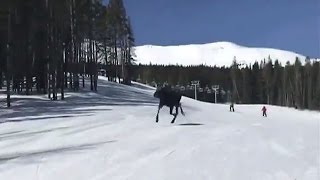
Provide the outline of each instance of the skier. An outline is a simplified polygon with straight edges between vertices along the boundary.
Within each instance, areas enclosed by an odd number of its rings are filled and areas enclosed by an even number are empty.
[[[234,112],[234,104],[235,103],[231,102],[230,107],[230,112]]]
[[[262,109],[263,115],[263,116],[267,117],[266,111],[267,111],[266,107],[264,105]]]

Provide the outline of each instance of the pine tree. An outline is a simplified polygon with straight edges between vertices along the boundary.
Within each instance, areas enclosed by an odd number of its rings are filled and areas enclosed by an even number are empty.
[[[300,61],[297,57],[294,66],[294,94],[295,104],[293,104],[299,108],[303,108],[304,100],[304,96],[303,98],[304,93],[303,86],[303,79],[302,74],[303,74],[301,62]]]
[[[283,101],[282,100],[283,95],[282,92],[282,86],[283,82],[282,75],[282,69],[281,65],[280,65],[278,60],[276,60],[274,64],[274,68],[273,69],[274,73],[273,73],[271,85],[272,101],[273,103],[271,104],[280,105],[284,105]]]
[[[304,90],[305,94],[304,99],[305,99],[305,103],[303,104],[304,108],[310,109],[314,108],[312,106],[312,101],[313,93],[312,88],[313,90],[312,79],[312,73],[313,73],[312,69],[312,65],[309,57],[306,57],[304,69]]]
[[[265,84],[265,86],[266,100],[267,104],[271,104],[273,103],[272,100],[273,97],[271,96],[273,95],[272,90],[272,86],[271,86],[273,65],[270,57],[270,55],[267,63],[264,63],[263,72],[263,76]]]
[[[313,87],[312,104],[312,109],[316,109],[319,110],[320,108],[320,63],[318,62],[314,62],[312,65],[312,81]]]
[[[237,85],[237,80],[239,76],[237,76],[239,70],[238,67],[239,65],[236,59],[236,57],[234,57],[233,63],[231,67],[231,72],[232,88],[232,102],[241,102],[240,96]]]
[[[252,94],[251,92],[252,101],[254,104],[258,103],[262,103],[262,97],[261,90],[262,92],[261,78],[262,78],[261,76],[259,64],[258,62],[255,62],[252,67],[251,86],[252,84]]]
[[[250,77],[252,76],[251,74],[251,70],[247,65],[246,68],[242,69],[242,73],[243,81],[242,79],[243,84],[242,86],[243,88],[242,93],[243,95],[242,100],[243,98],[243,103],[248,103],[248,104],[252,102],[251,95],[252,90],[251,87],[252,89],[250,82]]]

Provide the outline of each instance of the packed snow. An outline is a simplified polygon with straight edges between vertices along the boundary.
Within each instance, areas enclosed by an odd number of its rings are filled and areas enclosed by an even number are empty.
[[[50,102],[45,96],[21,96],[13,95],[12,109],[0,108],[0,180],[55,180],[59,179],[72,180],[165,180],[177,179],[192,180],[198,179],[205,180],[320,180],[320,156],[319,128],[320,117],[318,112],[297,110],[283,107],[268,106],[268,118],[262,117],[261,105],[235,105],[235,113],[229,112],[229,106],[224,104],[209,104],[182,97],[182,106],[187,116],[178,116],[175,124],[170,124],[171,118],[167,106],[161,110],[159,123],[155,123],[158,100],[153,97],[154,88],[136,83],[131,87],[106,81],[105,77],[99,77],[98,94],[86,90],[81,93],[73,93],[69,92],[65,101]]]
[[[269,55],[273,63],[277,58],[281,64],[284,65],[289,61],[290,63],[294,63],[297,56],[304,63],[306,56],[293,52],[282,50],[269,48],[265,48],[247,47],[238,45],[234,43],[228,42],[214,42],[216,43],[200,44],[196,44],[173,46],[163,46],[149,45],[139,46],[135,47],[135,51],[137,63],[145,64],[149,64],[176,65],[176,64],[185,66],[190,65],[202,65],[200,64],[211,66],[230,66],[235,58],[239,63],[252,64],[256,61],[260,62],[264,58],[267,62]]]

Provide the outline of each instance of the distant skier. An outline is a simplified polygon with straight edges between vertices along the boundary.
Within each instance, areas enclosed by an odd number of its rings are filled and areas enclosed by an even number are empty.
[[[235,103],[231,102],[230,107],[230,112],[234,112],[234,104]]]
[[[264,105],[262,109],[263,115],[263,116],[267,117],[267,112],[266,114],[267,110],[267,109]]]

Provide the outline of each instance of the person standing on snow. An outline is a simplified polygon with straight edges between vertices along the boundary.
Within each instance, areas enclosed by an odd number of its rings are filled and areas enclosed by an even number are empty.
[[[266,107],[264,105],[262,109],[263,115],[263,116],[267,117],[266,111],[267,111]]]
[[[230,107],[230,112],[234,112],[234,104],[235,103],[231,102]]]

